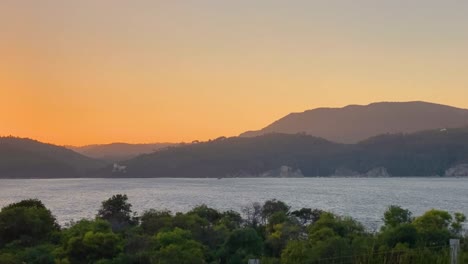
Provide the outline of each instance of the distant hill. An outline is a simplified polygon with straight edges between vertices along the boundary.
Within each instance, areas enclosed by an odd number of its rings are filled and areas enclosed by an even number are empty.
[[[290,165],[296,162],[298,156],[318,157],[325,155],[322,151],[325,149],[330,152],[334,150],[341,151],[341,145],[323,139],[302,135],[283,135],[272,134],[253,138],[223,138],[216,140],[183,146],[173,147],[150,154],[143,155],[120,164],[127,167],[124,173],[113,173],[106,176],[111,177],[224,177],[228,175],[237,176],[255,175],[271,170],[277,169],[282,165]],[[109,167],[105,173],[111,172],[113,168]]]
[[[0,178],[60,178],[83,177],[90,171],[105,166],[103,162],[83,156],[71,150],[61,147],[49,144],[42,143],[31,139],[10,137],[0,137]]]
[[[240,135],[242,137],[253,137],[269,133],[283,133],[290,134],[303,133],[341,143],[355,143],[377,135],[392,133],[412,133],[425,130],[448,128],[456,128],[468,126],[468,110],[437,104],[422,102],[406,102],[400,103],[387,102],[383,103],[376,103],[365,106],[353,105],[342,108],[320,108],[299,113],[292,113],[284,117],[264,128],[258,131],[252,131],[246,132]]]
[[[171,143],[138,144],[116,143],[111,144],[93,145],[84,146],[80,147],[68,146],[67,147],[83,155],[93,158],[114,162],[130,159],[142,154],[147,154],[176,144]]]
[[[440,129],[410,134],[391,134],[374,137],[356,144],[340,144],[304,134],[267,134],[262,136],[247,138],[236,137],[189,145],[169,148],[152,154],[143,155],[120,164],[125,167],[116,170],[110,167],[100,171],[97,175],[107,177],[240,177],[279,176],[283,177],[303,175],[308,176],[354,176],[358,175],[371,176],[425,176],[444,175],[446,170],[454,166],[468,163],[468,128],[458,129]]]

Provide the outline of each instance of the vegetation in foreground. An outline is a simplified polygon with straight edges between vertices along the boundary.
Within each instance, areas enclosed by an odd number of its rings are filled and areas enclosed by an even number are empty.
[[[462,225],[466,217],[459,213],[452,215],[445,211],[431,210],[420,216],[414,218],[410,211],[396,206],[390,206],[383,216],[384,224],[379,232],[368,232],[363,225],[352,219],[316,209],[305,208],[293,211],[285,203],[275,200],[266,201],[263,205],[256,203],[243,209],[242,214],[232,211],[221,212],[203,205],[193,208],[190,212],[173,214],[169,211],[149,210],[138,216],[132,211],[126,195],[116,195],[103,202],[94,220],[86,219],[71,223],[64,227],[59,226],[50,211],[38,200],[26,200],[6,206],[0,212],[0,264],[31,263],[54,263],[58,264],[75,263],[146,263],[169,264],[228,264],[247,263],[248,259],[261,259],[261,264],[366,263],[448,263],[449,255],[448,242],[450,238],[460,238],[462,243],[467,239],[462,236]],[[461,263],[468,263],[466,244],[462,244]]]

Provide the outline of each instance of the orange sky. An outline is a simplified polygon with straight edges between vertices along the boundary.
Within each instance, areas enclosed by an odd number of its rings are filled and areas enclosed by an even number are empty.
[[[0,5],[0,135],[16,135],[53,143],[78,145],[119,141],[134,142],[190,141],[237,135],[247,130],[258,129],[289,113],[324,106],[339,106],[384,101],[424,100],[468,108],[468,3],[464,1],[405,1],[401,0],[383,1],[263,1],[217,1],[213,0],[195,1],[120,1],[102,0],[62,1],[58,0],[26,1],[4,0]]]

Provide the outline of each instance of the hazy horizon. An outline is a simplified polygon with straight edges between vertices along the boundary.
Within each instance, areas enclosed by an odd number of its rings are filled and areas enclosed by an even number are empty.
[[[428,101],[467,109],[466,97],[468,85],[468,30],[468,1],[377,1],[365,0],[348,2],[335,0],[329,1],[200,1],[57,1],[21,1],[7,0],[0,3],[1,40],[0,52],[3,62],[0,66],[0,134],[27,137],[60,145],[85,145],[118,142],[135,143],[204,141],[222,136],[235,136],[248,130],[260,129],[289,113],[322,107],[341,107],[351,104],[363,105],[384,101]]]
[[[43,141],[37,138],[33,138],[27,135],[23,136],[9,134],[9,135],[0,134],[0,137],[13,137],[26,138],[39,141],[43,143],[59,145],[71,149],[91,147],[95,147],[117,145],[121,144],[126,145],[141,145],[164,144],[180,144],[191,143],[197,141],[203,142],[204,141],[214,140],[218,138],[225,137],[227,136],[221,135],[215,137],[202,140],[195,139],[190,141],[166,142],[159,142],[155,141],[145,142],[127,142],[121,141],[105,142],[89,143],[80,145],[64,144],[59,144],[52,142]],[[324,106],[311,109],[304,109],[303,111],[293,112],[287,113],[290,114],[306,113],[307,111],[323,109],[345,109],[350,106],[368,106],[377,104],[388,103],[422,103],[426,104],[447,106],[456,108],[461,109],[466,109],[460,107],[445,105],[439,103],[431,102],[419,101],[403,101],[399,102],[395,101],[389,101],[373,102],[366,104],[350,104],[342,106],[332,107]],[[253,129],[253,130],[245,129],[242,134],[236,135],[230,135],[226,137],[236,137],[243,134],[258,131]],[[288,115],[285,115],[277,120],[273,120],[269,123],[270,125]],[[335,140],[330,140],[333,142]]]

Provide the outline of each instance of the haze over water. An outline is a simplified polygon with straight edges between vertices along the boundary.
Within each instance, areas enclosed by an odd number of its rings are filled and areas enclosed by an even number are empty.
[[[154,179],[86,179],[0,180],[0,207],[27,198],[39,198],[55,214],[61,224],[84,218],[93,218],[101,202],[114,194],[123,193],[128,195],[134,211],[139,213],[149,209],[168,209],[174,212],[185,212],[197,205],[204,204],[222,210],[231,210],[240,211],[242,207],[255,202],[263,202],[269,199],[278,199],[284,201],[296,209],[307,207],[328,210],[341,215],[350,216],[362,222],[371,230],[379,226],[385,209],[390,205],[399,205],[412,211],[415,215],[419,215],[432,208],[468,214],[468,179],[464,178],[302,178],[288,179],[284,178],[230,179],[180,179],[156,178]]]

